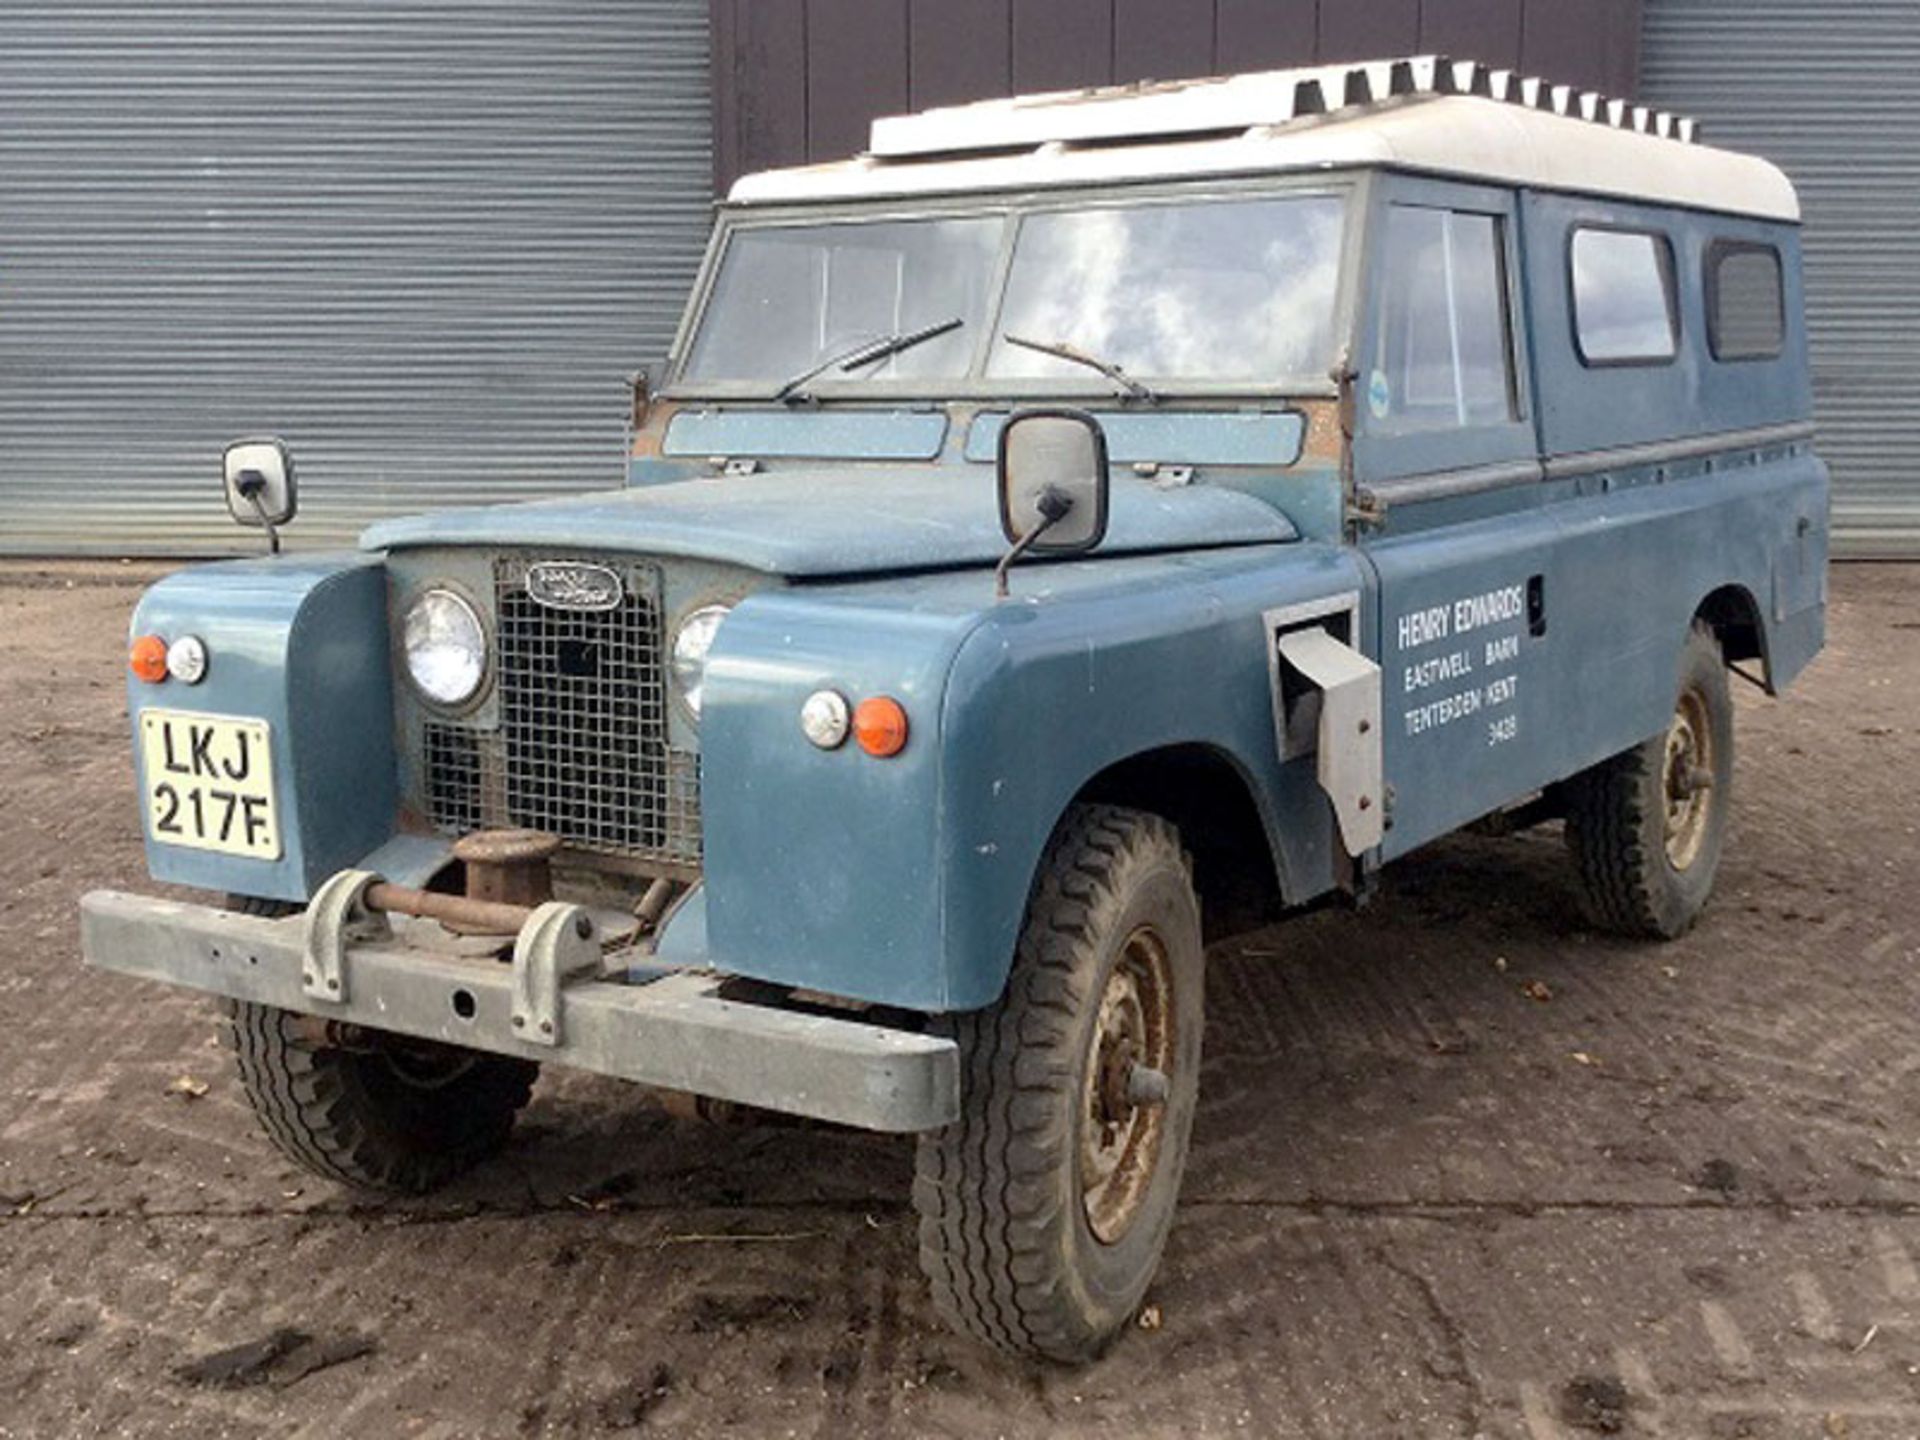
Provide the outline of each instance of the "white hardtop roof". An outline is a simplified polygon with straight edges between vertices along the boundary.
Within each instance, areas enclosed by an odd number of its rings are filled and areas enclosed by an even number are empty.
[[[870,152],[851,160],[747,175],[734,185],[730,199],[740,204],[874,198],[1225,175],[1381,167],[1553,190],[1590,193],[1789,221],[1799,220],[1798,197],[1784,173],[1765,160],[1698,144],[1695,122],[1597,94],[1443,57],[1418,58],[1057,93],[979,102],[874,121]]]

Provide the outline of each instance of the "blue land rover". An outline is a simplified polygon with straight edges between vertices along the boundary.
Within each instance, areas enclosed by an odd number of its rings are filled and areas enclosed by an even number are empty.
[[[1719,861],[1734,777],[1730,676],[1777,692],[1823,643],[1828,479],[1813,451],[1796,195],[1774,166],[1699,144],[1689,121],[1477,65],[1427,58],[990,102],[880,121],[860,158],[743,179],[724,208],[672,357],[637,379],[626,483],[579,499],[456,511],[377,524],[356,554],[277,554],[295,500],[292,459],[276,439],[241,441],[227,453],[228,504],[274,534],[273,555],[181,571],[146,593],[134,618],[130,706],[152,876],[226,897],[213,905],[96,892],[82,906],[88,962],[225,996],[241,1081],[273,1142],[319,1174],[352,1184],[424,1190],[501,1146],[542,1062],[624,1076],[705,1105],[733,1102],[916,1137],[921,1259],[942,1312],[993,1346],[1070,1362],[1097,1354],[1136,1312],[1168,1235],[1196,1104],[1205,943],[1318,902],[1366,896],[1383,865],[1461,826],[1560,820],[1594,923],[1639,936],[1675,937],[1702,913]]]

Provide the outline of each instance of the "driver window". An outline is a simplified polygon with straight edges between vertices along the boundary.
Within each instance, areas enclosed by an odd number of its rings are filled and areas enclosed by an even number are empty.
[[[1377,428],[1396,432],[1431,431],[1505,424],[1517,419],[1501,220],[1493,216],[1395,204],[1388,209],[1383,247],[1384,297],[1372,369],[1366,384],[1366,402]]]

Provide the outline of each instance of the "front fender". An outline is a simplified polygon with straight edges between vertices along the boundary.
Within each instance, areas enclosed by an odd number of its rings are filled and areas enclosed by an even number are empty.
[[[730,973],[923,1010],[944,1010],[948,996],[943,964],[944,877],[939,860],[943,761],[942,699],[955,654],[978,619],[970,610],[927,607],[867,586],[832,591],[764,590],[740,602],[720,629],[704,677],[700,744],[706,962]],[[825,752],[804,738],[798,718],[806,698],[821,689],[836,689],[853,703],[883,693],[900,700],[909,716],[909,739],[900,755],[876,760],[851,741]]]
[[[283,855],[273,862],[156,843],[146,825],[148,870],[159,881],[292,902],[305,902],[323,880],[374,850],[392,834],[397,799],[384,567],[379,558],[351,553],[237,561],[192,567],[161,580],[143,595],[132,620],[133,635],[200,636],[210,654],[207,677],[193,686],[169,679],[155,686],[128,677],[128,707],[135,734],[136,768],[140,768],[139,714],[148,707],[266,720],[273,745],[275,799],[283,840]]]
[[[948,689],[941,866],[946,879],[946,965],[951,1009],[971,1009],[994,1002],[1003,987],[1036,869],[1061,815],[1094,776],[1134,756],[1172,746],[1201,746],[1225,756],[1246,781],[1266,828],[1283,898],[1295,904],[1329,889],[1334,869],[1331,815],[1310,757],[1283,765],[1278,754],[1263,612],[1354,591],[1372,603],[1354,560],[1333,546],[1310,545],[1159,561],[1159,574],[1031,604],[1003,606],[990,613],[959,655]]]
[[[1059,816],[1095,775],[1130,756],[1169,745],[1204,745],[1224,754],[1249,781],[1280,864],[1283,893],[1296,902],[1327,888],[1333,868],[1329,812],[1308,762],[1283,766],[1277,758],[1263,611],[1365,588],[1357,565],[1337,548],[1293,544],[1016,570],[1014,601],[984,605],[987,578],[976,573],[866,584],[835,592],[770,592],[742,603],[723,629],[708,670],[702,746],[709,960],[726,971],[929,1012],[973,1009],[993,1002],[1003,987],[1037,864]],[[905,753],[875,761],[851,745],[821,753],[800,735],[798,708],[812,690],[832,686],[855,700],[883,692],[903,700],[914,728]]]

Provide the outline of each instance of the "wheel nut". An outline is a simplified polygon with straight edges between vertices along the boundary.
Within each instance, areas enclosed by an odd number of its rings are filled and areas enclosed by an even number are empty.
[[[1129,1070],[1127,1082],[1127,1099],[1130,1104],[1137,1107],[1157,1107],[1165,1104],[1170,1094],[1170,1081],[1165,1072],[1150,1066],[1136,1063]]]

